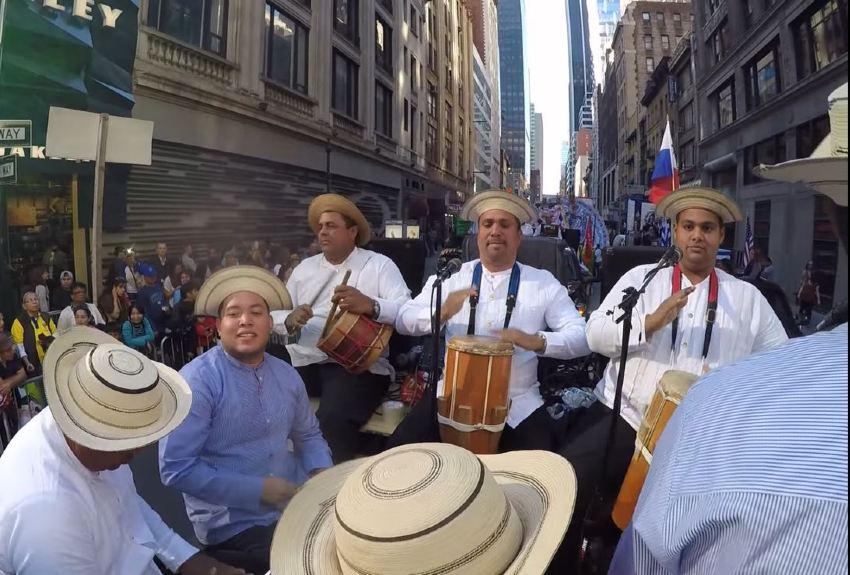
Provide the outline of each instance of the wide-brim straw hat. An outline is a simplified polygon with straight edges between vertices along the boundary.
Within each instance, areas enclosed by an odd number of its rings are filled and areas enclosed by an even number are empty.
[[[288,504],[276,528],[271,549],[271,573],[275,575],[325,575],[369,573],[387,575],[417,573],[485,575],[508,574],[536,575],[544,573],[560,544],[572,517],[577,487],[574,470],[564,457],[546,451],[522,451],[480,456],[450,444],[428,443],[402,446],[370,458],[343,463],[311,478]]]
[[[848,206],[848,84],[846,83],[828,95],[828,101],[830,132],[814,151],[809,158],[797,159],[774,165],[761,165],[754,168],[754,173],[763,178],[793,183],[804,183],[816,191],[830,197],[837,205]]]
[[[519,220],[520,224],[528,223],[537,221],[538,217],[536,209],[525,199],[515,194],[501,190],[489,190],[476,194],[470,198],[463,207],[460,218],[467,220],[478,221],[481,215],[488,211],[498,209],[512,214]]]
[[[46,353],[43,364],[44,385],[49,409],[63,433],[73,441],[93,450],[111,452],[135,449],[154,443],[177,427],[188,414],[191,404],[192,394],[186,381],[177,371],[153,361],[97,329],[84,326],[75,326],[59,333]]]
[[[676,190],[665,196],[658,204],[655,212],[665,218],[675,219],[678,214],[687,209],[703,209],[719,215],[724,224],[737,222],[743,220],[743,214],[735,200],[720,191],[704,187],[690,187]]]
[[[371,226],[363,214],[353,202],[341,195],[333,193],[326,193],[318,196],[313,199],[308,209],[308,221],[310,228],[317,234],[319,230],[319,219],[324,212],[334,212],[339,213],[354,221],[358,229],[356,244],[362,247],[369,243],[372,238]]]
[[[270,311],[292,309],[292,301],[290,295],[282,281],[271,272],[261,267],[250,265],[238,265],[220,269],[208,277],[200,288],[195,305],[195,314],[218,317],[221,305],[230,296],[239,292],[250,292],[259,295],[267,304]]]

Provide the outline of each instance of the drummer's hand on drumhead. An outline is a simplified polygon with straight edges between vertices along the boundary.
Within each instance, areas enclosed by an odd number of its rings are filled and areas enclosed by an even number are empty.
[[[373,313],[374,300],[353,287],[345,285],[340,285],[335,288],[334,295],[331,302],[337,303],[340,310],[371,317]]]
[[[652,313],[647,315],[645,319],[645,332],[648,340],[656,332],[660,330],[672,322],[678,315],[680,310],[686,306],[689,296],[696,288],[692,286],[679,291],[668,298]]]
[[[530,334],[514,328],[508,328],[500,331],[500,340],[511,343],[516,346],[529,351],[536,352],[543,351],[545,344],[545,340],[538,334]]]
[[[313,315],[311,307],[306,304],[297,307],[290,313],[285,322],[285,326],[290,333],[303,327]]]
[[[461,290],[451,292],[447,297],[441,308],[441,319],[440,323],[443,324],[453,317],[455,315],[462,309],[464,304],[476,291],[473,287]]]

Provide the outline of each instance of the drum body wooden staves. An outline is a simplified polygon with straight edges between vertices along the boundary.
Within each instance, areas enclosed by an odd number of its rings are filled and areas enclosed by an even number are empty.
[[[441,440],[467,449],[476,454],[491,454],[496,453],[509,408],[509,386],[513,345],[491,337],[475,336],[457,336],[448,341],[443,391],[438,401]]]
[[[351,373],[358,374],[367,371],[371,365],[381,357],[383,350],[387,348],[393,330],[391,326],[377,322],[365,316],[348,312],[340,312],[332,323],[327,335],[318,342],[317,347]]]
[[[697,379],[696,375],[680,371],[671,370],[664,373],[657,385],[656,391],[644,417],[636,438],[635,451],[612,511],[612,519],[619,529],[624,530],[632,518],[640,494],[648,473],[655,447],[672,415],[690,388]]]

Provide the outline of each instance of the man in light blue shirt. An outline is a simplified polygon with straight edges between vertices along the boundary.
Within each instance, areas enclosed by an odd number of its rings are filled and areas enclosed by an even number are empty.
[[[848,572],[848,330],[846,322],[834,330],[799,339],[711,373],[693,386],[669,423],[655,449],[651,467],[632,522],[622,536],[609,574],[718,574],[755,573],[839,575]],[[847,246],[847,84],[830,95],[830,122],[844,127],[826,138],[810,159],[796,160],[775,166],[756,168],[764,178],[806,183],[832,200],[826,208],[846,252]]]
[[[181,371],[193,391],[192,407],[186,419],[159,447],[162,482],[181,491],[198,540],[207,545],[207,551],[253,573],[265,573],[269,568],[269,549],[276,521],[299,485],[311,475],[332,465],[331,453],[311,409],[303,381],[293,367],[264,352],[273,326],[270,311],[291,307],[289,296],[280,280],[267,271],[253,266],[236,266],[217,271],[202,286],[196,304],[197,314],[216,315],[220,344],[194,360]]]

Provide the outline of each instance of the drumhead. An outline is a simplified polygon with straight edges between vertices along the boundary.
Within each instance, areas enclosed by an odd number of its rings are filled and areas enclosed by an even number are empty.
[[[668,398],[678,402],[682,401],[689,389],[698,379],[697,375],[686,372],[675,370],[669,370],[663,374],[658,384],[658,387],[664,398]]]
[[[480,355],[513,355],[513,345],[509,342],[504,342],[495,337],[470,335],[464,335],[462,336],[453,336],[448,342],[447,347],[453,350]]]

